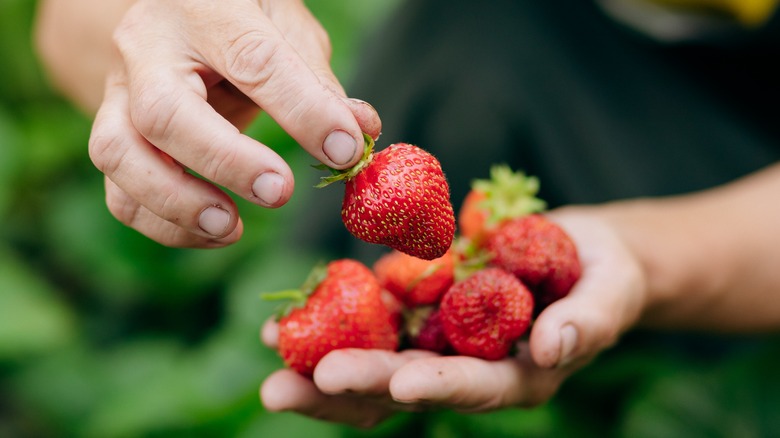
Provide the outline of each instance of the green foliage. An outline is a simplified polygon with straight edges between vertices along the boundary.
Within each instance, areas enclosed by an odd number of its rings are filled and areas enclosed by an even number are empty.
[[[307,195],[303,186],[287,207],[266,211],[239,200],[246,231],[243,241],[229,248],[208,251],[173,249],[160,246],[114,220],[104,206],[102,176],[93,168],[85,151],[91,122],[49,88],[32,51],[30,31],[35,5],[34,0],[2,0],[0,8],[0,210],[0,436],[19,437],[339,437],[461,437],[625,436],[629,437],[780,436],[777,412],[780,408],[780,388],[774,364],[780,357],[780,350],[762,347],[701,363],[680,352],[633,342],[604,356],[566,384],[556,400],[533,410],[509,410],[481,415],[465,415],[449,412],[398,415],[372,430],[354,429],[289,414],[264,413],[256,392],[263,379],[282,364],[276,354],[259,343],[258,330],[277,305],[259,300],[260,293],[298,286],[321,256],[286,247],[290,220],[301,209]],[[341,2],[311,1],[307,3],[330,33],[334,48],[333,65],[338,75],[348,81],[361,35],[395,3],[354,0]],[[268,116],[261,116],[248,132],[284,155],[297,173],[308,172],[312,162]]]

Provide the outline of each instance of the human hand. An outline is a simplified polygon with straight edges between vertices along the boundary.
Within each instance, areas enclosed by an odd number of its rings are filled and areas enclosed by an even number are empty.
[[[334,168],[345,168],[357,162],[363,150],[363,132],[376,137],[382,128],[378,116],[368,103],[348,98],[329,67],[330,45],[327,34],[300,0],[237,1],[177,0],[165,2],[138,0],[124,16],[114,34],[115,58],[107,78],[103,102],[95,118],[89,148],[94,165],[105,174],[106,204],[115,218],[153,239],[169,246],[194,247],[220,247],[238,241],[243,229],[235,203],[218,185],[256,204],[271,208],[283,205],[292,194],[294,183],[290,167],[272,149],[240,133],[262,109],[318,160]]]
[[[563,226],[578,246],[583,267],[583,275],[569,295],[546,308],[535,321],[528,340],[521,342],[516,356],[497,361],[489,361],[463,356],[442,356],[418,350],[395,352],[353,349],[336,350],[325,356],[316,367],[312,380],[287,369],[276,371],[262,384],[260,396],[267,409],[273,411],[293,411],[312,417],[366,427],[376,424],[396,412],[443,408],[464,412],[479,412],[511,407],[531,407],[549,400],[566,378],[592,360],[597,354],[615,343],[621,334],[637,323],[645,301],[645,279],[637,261],[610,226],[584,208],[572,207],[549,213],[551,218]],[[276,347],[277,325],[270,320],[264,325],[261,337],[268,346]]]

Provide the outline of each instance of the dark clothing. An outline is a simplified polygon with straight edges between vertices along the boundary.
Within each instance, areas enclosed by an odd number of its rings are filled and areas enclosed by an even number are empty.
[[[632,197],[671,195],[709,188],[753,172],[780,158],[779,63],[772,62],[780,52],[777,24],[724,41],[668,45],[655,42],[613,21],[592,2],[577,0],[540,1],[494,0],[487,2],[440,0],[418,0],[406,2],[369,41],[350,95],[372,102],[383,121],[383,133],[378,142],[379,149],[399,140],[419,145],[437,155],[451,184],[453,203],[457,209],[473,178],[485,178],[492,163],[505,163],[541,178],[541,195],[551,207],[573,203],[594,203]],[[321,205],[336,205],[340,190],[330,190]]]

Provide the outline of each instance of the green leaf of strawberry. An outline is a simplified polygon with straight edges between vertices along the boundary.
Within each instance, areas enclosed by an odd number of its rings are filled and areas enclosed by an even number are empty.
[[[288,314],[294,309],[305,305],[308,298],[327,276],[327,265],[324,263],[318,263],[310,272],[300,288],[296,289],[289,289],[273,292],[262,293],[260,298],[270,301],[279,301],[284,303],[278,310],[276,314],[277,321]]]
[[[508,165],[495,165],[490,168],[490,179],[477,179],[472,182],[472,189],[467,195],[459,212],[458,219],[460,234],[478,245],[503,222],[510,219],[544,211],[546,207],[546,202],[536,196],[539,189],[539,179],[519,171],[513,171]]]

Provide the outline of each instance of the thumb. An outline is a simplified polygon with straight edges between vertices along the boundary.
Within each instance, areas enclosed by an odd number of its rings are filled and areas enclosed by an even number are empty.
[[[332,92],[344,98],[344,102],[351,110],[362,131],[376,140],[381,132],[381,121],[377,112],[371,104],[359,99],[347,98],[343,87],[332,70],[330,63],[331,59],[332,49],[329,36],[321,24],[311,13],[302,2],[285,0],[279,2],[271,8],[267,8],[266,12],[290,45],[303,59],[322,84]],[[301,22],[307,23],[302,27]]]
[[[329,57],[329,53],[313,55],[329,45],[317,40],[318,25],[299,2],[291,2],[292,11],[285,20],[295,20],[297,29],[286,30],[287,22],[277,23],[279,15],[284,15],[284,2],[270,2],[264,11],[250,1],[207,6],[203,25],[190,29],[206,64],[226,79],[267,113],[307,151],[320,161],[334,168],[344,168],[354,164],[362,154],[364,141],[361,128],[347,103],[341,86],[334,90],[334,80],[324,73],[321,63]],[[213,28],[216,23],[221,34],[216,38],[198,34],[198,28]],[[310,65],[316,58],[322,59],[319,63]]]
[[[577,220],[573,218],[560,221],[577,245],[583,268],[583,275],[574,286],[569,295],[553,303],[543,310],[534,323],[529,340],[532,358],[537,365],[545,368],[566,366],[575,362],[586,361],[617,342],[620,336],[638,321],[644,302],[644,277],[641,269],[615,235],[600,223],[588,220]]]

